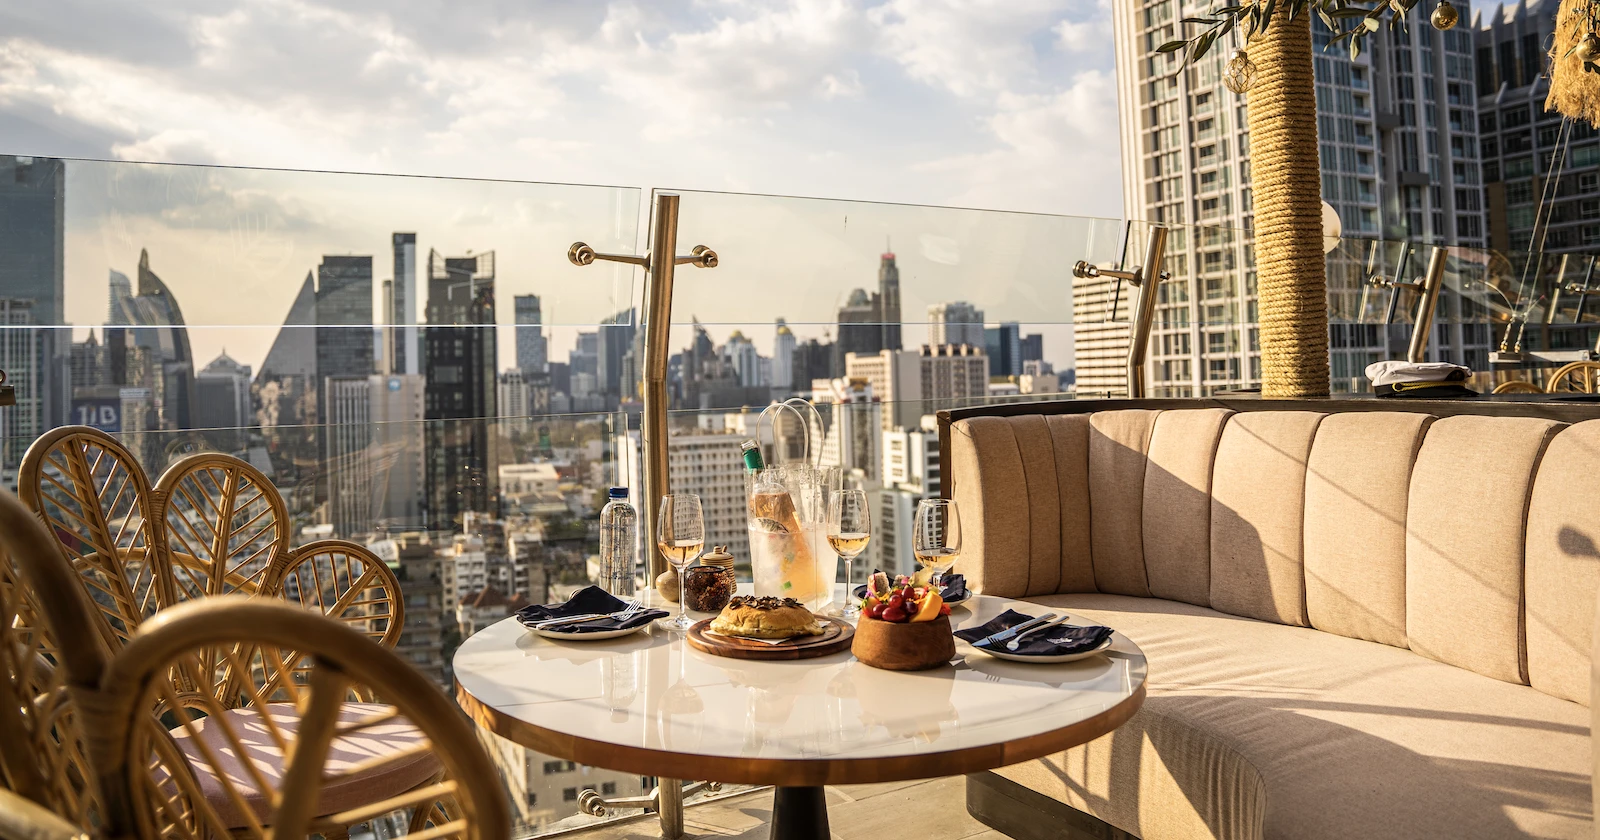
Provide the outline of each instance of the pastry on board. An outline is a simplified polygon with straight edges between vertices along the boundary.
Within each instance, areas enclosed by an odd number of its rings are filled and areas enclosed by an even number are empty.
[[[825,631],[812,613],[800,602],[792,598],[739,596],[732,599],[710,625],[710,632],[725,636],[764,639],[781,639],[804,635],[822,635]]]

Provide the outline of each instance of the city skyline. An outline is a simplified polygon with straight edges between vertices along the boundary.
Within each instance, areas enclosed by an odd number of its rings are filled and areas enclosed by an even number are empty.
[[[499,253],[497,324],[514,325],[513,297],[538,294],[552,359],[561,359],[580,329],[593,330],[605,317],[638,304],[643,278],[631,269],[598,265],[579,270],[565,260],[566,245],[580,238],[602,249],[629,252],[638,246],[629,216],[636,193],[571,187],[67,161],[66,315],[77,341],[106,320],[103,308],[110,271],[130,274],[141,249],[184,305],[197,366],[223,353],[259,370],[306,274],[327,256],[373,258],[373,313],[383,312],[382,284],[392,276],[393,235],[416,231],[417,252]],[[926,307],[986,277],[995,297],[983,303],[996,319],[1059,325],[1069,319],[1070,303],[1064,269],[1039,242],[1064,239],[1102,257],[1114,250],[1116,225],[1048,216],[711,194],[685,196],[682,242],[691,237],[717,242],[724,257],[716,273],[689,273],[678,289],[675,332],[695,317],[719,334],[741,328],[769,355],[771,338],[761,326],[784,317],[801,340],[834,331],[835,308],[854,288],[874,286],[872,274],[884,241],[908,243],[899,251],[908,346],[925,340],[918,330]],[[796,233],[792,242],[752,223],[743,237],[715,233],[743,215]],[[1049,340],[1057,365],[1065,365],[1071,338],[1063,334]],[[761,296],[729,296],[720,289],[760,283]],[[504,340],[498,367],[514,365],[514,341]],[[829,255],[821,265],[793,259],[802,250]],[[557,206],[585,209],[577,220],[554,212]],[[370,198],[384,209],[373,218],[363,215]],[[589,235],[609,224],[615,233],[610,240]],[[767,283],[775,273],[793,282]]]

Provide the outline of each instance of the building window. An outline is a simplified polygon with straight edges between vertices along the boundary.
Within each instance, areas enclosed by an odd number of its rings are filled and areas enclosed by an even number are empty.
[[[563,790],[563,802],[572,802],[578,800],[578,788],[574,787],[568,787]]]
[[[614,782],[603,782],[601,788],[602,795],[609,796],[616,794],[617,790],[617,784]]]

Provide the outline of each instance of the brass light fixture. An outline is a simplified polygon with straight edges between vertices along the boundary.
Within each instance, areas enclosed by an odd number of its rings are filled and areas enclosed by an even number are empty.
[[[1432,13],[1430,20],[1433,26],[1440,31],[1452,29],[1459,21],[1459,11],[1447,0],[1441,0]]]
[[[1244,48],[1238,48],[1228,62],[1222,77],[1223,84],[1235,94],[1243,95],[1254,85],[1258,69]]]

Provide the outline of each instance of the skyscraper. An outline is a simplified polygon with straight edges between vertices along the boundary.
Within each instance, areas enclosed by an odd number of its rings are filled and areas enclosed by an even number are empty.
[[[420,372],[420,344],[416,250],[416,233],[394,233],[392,237],[393,255],[393,270],[392,291],[389,302],[390,310],[385,323],[393,325],[387,345],[392,358],[386,360],[388,371],[394,374],[416,375]]]
[[[196,373],[197,402],[194,417],[196,428],[211,430],[207,435],[230,450],[241,448],[244,442],[239,429],[253,425],[250,387],[251,381],[251,368],[238,362],[224,352]]]
[[[514,314],[516,342],[516,366],[525,374],[546,373],[548,365],[548,350],[547,339],[542,333],[542,317],[541,300],[536,294],[514,296]]]
[[[252,385],[252,399],[255,422],[264,427],[305,425],[314,422],[317,416],[316,371],[316,301],[314,276],[308,272],[272,344]]]
[[[624,358],[633,348],[637,332],[635,309],[629,308],[603,320],[598,331],[597,376],[601,392],[609,399],[617,399],[623,395]]]
[[[776,322],[773,356],[771,362],[771,386],[775,389],[786,393],[795,390],[794,373],[794,354],[797,340],[783,319],[779,318]],[[804,386],[809,387],[808,381]]]
[[[952,301],[935,304],[928,307],[929,343],[933,345],[970,345],[976,347],[984,347],[984,312],[966,301]]]
[[[141,249],[138,265],[136,288],[131,288],[121,274],[112,278],[109,322],[127,326],[108,329],[106,333],[108,355],[114,376],[122,377],[114,384],[150,387],[156,408],[155,429],[193,429],[192,413],[196,400],[193,361],[182,309],[165,284],[151,268],[148,252]],[[127,359],[128,351],[134,347],[141,348],[149,359],[151,381],[135,383]]]
[[[900,284],[899,273],[894,252],[886,252],[881,255],[878,282],[878,293],[879,319],[882,324],[880,349],[891,350],[902,350]]]
[[[1260,362],[1251,230],[1252,214],[1246,98],[1223,86],[1221,72],[1232,51],[1220,43],[1193,67],[1182,68],[1183,53],[1158,53],[1156,47],[1180,36],[1184,12],[1176,0],[1131,0],[1113,5],[1125,212],[1135,223],[1129,241],[1130,254],[1143,254],[1144,222],[1180,226],[1168,241],[1165,264],[1173,279],[1163,285],[1150,344],[1148,379],[1152,396],[1197,396],[1260,383]],[[1419,3],[1408,14],[1408,26],[1367,39],[1367,50],[1353,61],[1345,49],[1326,49],[1333,35],[1318,18],[1311,19],[1320,147],[1304,151],[1319,154],[1324,199],[1338,212],[1345,235],[1466,246],[1483,245],[1483,216],[1478,186],[1476,97],[1472,77],[1472,35],[1465,26],[1441,33],[1426,22],[1431,6]],[[1081,328],[1109,310],[1113,280],[1075,282],[1076,355],[1083,389],[1098,389],[1100,363],[1120,364],[1126,345],[1126,330]],[[1380,330],[1362,329],[1334,341],[1335,390],[1348,390],[1354,378],[1338,376],[1390,352],[1390,338]],[[1337,253],[1328,260],[1328,289],[1340,312],[1350,314],[1364,282],[1364,254]],[[1456,4],[1464,18],[1471,15],[1464,1]]]
[[[1019,324],[1013,322],[1004,322],[995,327],[984,329],[984,342],[981,346],[988,356],[989,375],[1000,377],[1014,376],[1022,374],[1022,350]]]
[[[334,375],[322,378],[323,392],[321,402],[325,418],[323,474],[328,484],[327,498],[335,536],[345,538],[370,532],[373,528],[372,491],[374,484],[369,450],[373,428],[371,413],[371,391],[367,377]]]
[[[329,393],[319,384],[332,377],[358,378],[363,380],[374,372],[372,257],[367,256],[324,256],[318,268],[315,298],[316,325],[315,336],[317,381],[319,396]],[[319,413],[322,422],[329,422],[330,415],[325,410]]]
[[[20,405],[5,409],[20,424],[39,431],[68,422],[70,400],[69,365],[70,333],[55,328],[65,324],[64,268],[66,163],[58,159],[0,155],[0,276],[0,297],[13,301],[19,314],[26,302],[30,339],[38,343],[37,381],[31,383],[27,409]],[[20,418],[24,410],[34,413],[31,418]]]
[[[845,359],[851,354],[875,354],[883,349],[883,336],[878,310],[878,299],[860,288],[851,291],[844,305],[837,310],[837,340],[833,346],[837,361],[834,368],[842,371],[845,367]]]
[[[496,392],[495,269],[494,252],[448,259],[431,250],[428,262],[429,288],[424,346],[425,364],[425,413],[426,423],[427,527],[436,530],[455,530],[466,512],[492,512],[497,499],[496,485],[498,473],[495,443]]]

